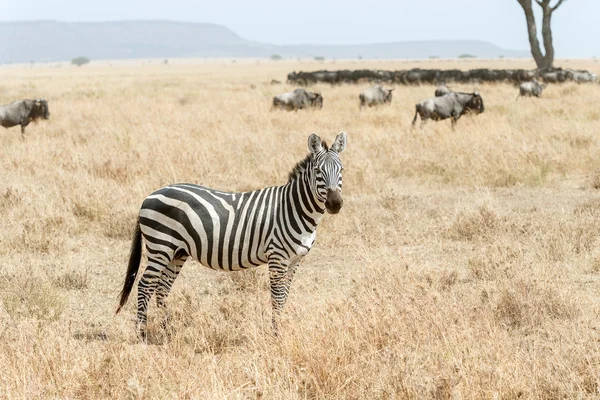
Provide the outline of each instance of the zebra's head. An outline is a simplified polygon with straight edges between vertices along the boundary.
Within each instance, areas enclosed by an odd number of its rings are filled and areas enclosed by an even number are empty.
[[[337,136],[333,144],[328,148],[327,146],[316,133],[312,133],[308,139],[308,146],[312,155],[313,179],[312,185],[315,198],[323,203],[328,213],[333,214],[337,214],[340,210],[343,204],[342,193],[342,173],[343,169],[339,154],[345,149],[347,141],[347,137],[345,132],[341,132]]]

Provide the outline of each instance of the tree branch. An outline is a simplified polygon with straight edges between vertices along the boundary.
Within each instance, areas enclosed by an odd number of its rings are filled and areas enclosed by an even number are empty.
[[[525,8],[529,5],[530,8],[531,4],[531,0],[517,0],[517,1],[521,6],[522,8],[527,9]]]
[[[553,7],[551,7],[551,12],[555,11],[556,9],[560,7],[560,5],[566,0],[559,0],[555,6]]]

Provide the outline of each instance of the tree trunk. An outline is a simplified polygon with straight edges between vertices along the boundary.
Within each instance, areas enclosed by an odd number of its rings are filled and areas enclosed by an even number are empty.
[[[532,0],[517,0],[522,7],[524,11],[526,18],[529,41],[532,55],[538,68],[549,68],[553,67],[554,55],[553,40],[552,36],[551,23],[552,14],[565,0],[558,0],[554,8],[550,4],[550,0],[534,0],[542,9],[543,14],[542,25],[542,37],[544,45],[545,54],[542,53],[538,39],[537,28],[532,4]]]
[[[545,52],[544,63],[542,66],[538,65],[538,68],[549,68],[553,67],[554,55],[553,40],[552,36],[551,23],[551,19],[553,10],[549,6],[549,0],[544,3],[543,8],[542,31],[542,36],[544,43]]]

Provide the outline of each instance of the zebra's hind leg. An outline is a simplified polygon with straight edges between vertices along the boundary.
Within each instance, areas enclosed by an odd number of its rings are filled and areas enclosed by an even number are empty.
[[[147,337],[147,314],[149,302],[157,287],[162,273],[170,262],[166,262],[163,256],[148,252],[148,264],[138,284],[137,313],[138,327],[140,338],[145,341]]]
[[[158,308],[164,308],[166,305],[166,300],[171,290],[172,286],[188,257],[187,255],[177,258],[167,265],[167,266],[163,271],[158,282],[156,292],[156,300]],[[163,328],[166,328],[171,317],[167,314],[163,322]]]

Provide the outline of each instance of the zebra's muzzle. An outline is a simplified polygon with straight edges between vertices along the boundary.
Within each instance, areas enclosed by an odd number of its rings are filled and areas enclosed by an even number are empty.
[[[333,214],[337,214],[343,206],[343,201],[340,190],[336,190],[328,189],[325,204],[326,209],[328,213]]]

